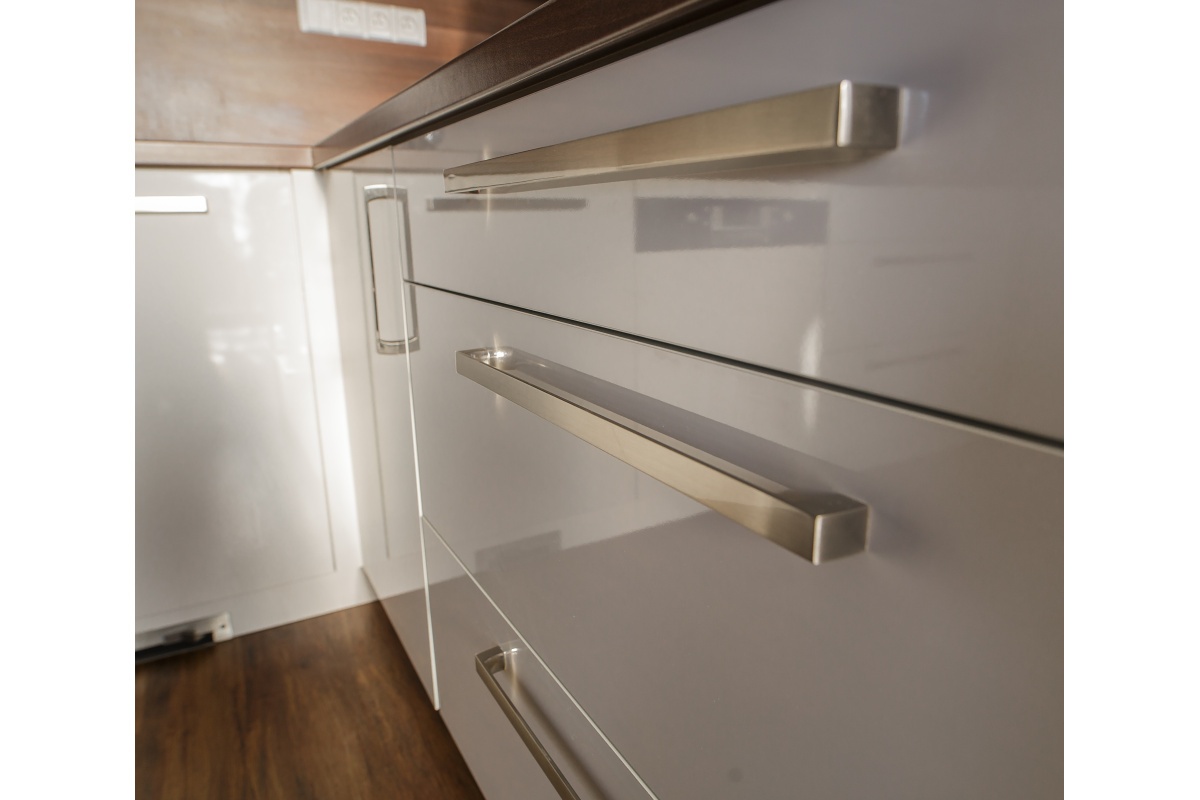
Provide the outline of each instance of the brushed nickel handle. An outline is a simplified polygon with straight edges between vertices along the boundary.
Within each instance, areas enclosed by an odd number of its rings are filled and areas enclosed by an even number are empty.
[[[540,767],[563,800],[580,800],[580,796],[576,793],[541,742],[495,678],[496,673],[504,671],[519,650],[515,645],[494,647],[477,654],[475,658],[476,671]]]
[[[844,162],[895,149],[899,139],[899,89],[844,81],[837,84],[694,114],[504,156],[444,170],[446,192],[508,192],[648,177],[778,165]]]
[[[174,196],[135,196],[135,214],[166,214],[207,213],[208,209],[206,196],[201,195],[178,195]]]
[[[643,395],[510,348],[457,351],[457,372],[771,541],[816,564],[866,550],[868,506],[839,494],[796,490],[680,439],[673,431],[698,441],[707,427],[713,434],[708,441],[737,437],[740,432]],[[639,420],[654,420],[654,427]]]
[[[377,282],[369,209],[371,201],[381,199],[393,199],[402,202],[407,210],[407,193],[404,189],[389,185],[375,184],[364,186],[364,215],[366,220],[367,238],[367,253],[370,272],[374,314],[375,339],[376,351],[381,354],[402,354],[417,343],[417,336],[415,332],[406,339],[384,339],[381,332]],[[411,250],[407,215],[407,211],[403,216],[404,231],[405,257],[411,261]]]

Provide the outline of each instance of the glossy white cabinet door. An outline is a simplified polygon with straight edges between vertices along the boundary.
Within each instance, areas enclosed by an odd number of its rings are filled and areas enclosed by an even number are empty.
[[[400,293],[404,254],[401,201],[369,187],[392,186],[390,169],[334,171],[323,178],[333,208],[331,236],[339,285],[339,318],[348,385],[348,399],[363,552],[363,568],[433,702],[437,703],[427,614],[408,383],[407,355],[393,347],[383,354],[376,345],[377,327],[387,341],[407,339],[406,311]]]
[[[467,574],[430,524],[423,525],[429,568],[430,604],[437,647],[437,662],[443,718],[487,800],[550,800],[560,797],[479,675],[475,661],[477,655],[497,646],[517,651],[512,661],[494,676],[500,688],[545,750],[567,784],[583,798],[645,798],[649,796],[633,774],[619,760],[524,645]]]
[[[1049,798],[1062,792],[1062,457],[1058,450],[422,287],[422,348],[412,359],[425,515],[507,617],[659,798]],[[868,551],[815,567],[457,373],[454,352],[481,347],[512,347],[718,423],[695,424],[692,442],[788,487],[846,495],[871,507]]]
[[[138,618],[331,573],[335,570],[292,180],[288,172],[138,170],[135,183],[139,196],[188,195],[208,198],[204,214],[138,214],[136,222],[136,590]]]
[[[415,181],[425,194],[414,205],[413,275],[419,282],[675,344],[1054,439],[1062,440],[1062,8],[1033,0],[1014,2],[786,0],[762,7],[449,126],[441,132],[438,147],[495,156],[702,110],[823,86],[845,79],[898,86],[904,90],[902,138],[897,150],[856,164],[727,172],[716,176],[653,179],[474,198],[477,211],[424,210],[450,204],[435,178]]]

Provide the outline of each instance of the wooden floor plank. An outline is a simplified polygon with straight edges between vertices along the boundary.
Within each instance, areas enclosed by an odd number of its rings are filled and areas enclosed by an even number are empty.
[[[252,798],[256,800],[431,798],[482,800],[480,793],[453,742],[427,696],[379,604],[375,603],[233,639],[205,650],[140,665],[136,668],[136,777],[138,800],[201,800],[205,798]]]

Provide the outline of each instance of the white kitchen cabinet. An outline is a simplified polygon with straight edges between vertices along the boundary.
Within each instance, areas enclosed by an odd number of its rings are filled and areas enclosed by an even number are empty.
[[[553,675],[546,670],[475,583],[429,522],[422,522],[428,563],[431,618],[437,649],[439,682],[444,701],[440,712],[488,800],[549,800],[559,796],[516,732],[518,727],[528,729],[566,784],[589,797],[642,798],[650,796],[643,785],[567,695]],[[487,664],[500,660],[502,667],[490,670],[498,696],[492,693],[477,661],[482,656]],[[506,702],[511,704],[510,717],[501,708]]]
[[[877,404],[421,287],[422,349],[412,360],[425,515],[515,627],[660,798],[787,798],[802,784],[815,797],[1049,797],[1061,782],[1061,691],[1062,461],[1057,451]],[[787,487],[845,495],[870,506],[868,550],[815,566],[654,480],[456,371],[454,353],[479,347],[514,348],[550,365],[540,376],[551,382],[564,367],[637,394],[627,405],[645,422]],[[658,402],[684,414],[684,425],[674,423]],[[582,400],[604,405],[608,389]]]
[[[545,760],[497,711],[484,676],[470,672],[475,655],[512,643],[569,702],[536,701],[540,730],[580,796],[684,798],[996,798],[1057,796],[1062,786],[1062,623],[1061,10],[1034,4],[781,0],[501,102],[477,95],[478,114],[444,110],[445,127],[392,147],[393,183],[406,197],[395,240],[409,291],[400,292],[417,346],[407,350],[436,694],[449,727],[488,797],[546,795]],[[644,124],[843,82],[896,86],[901,120],[896,149],[855,162],[746,168],[602,182],[552,150],[544,164],[560,188],[534,188],[520,176],[503,193],[449,194],[433,163],[461,178],[466,164]],[[784,531],[778,519],[804,520],[815,502],[859,524],[833,559],[815,524]],[[364,130],[430,97],[417,91],[368,118]],[[637,789],[587,782],[619,764]],[[609,138],[589,146],[618,160],[630,153]],[[605,747],[593,748],[570,732],[591,729]],[[651,163],[671,162],[669,142]]]
[[[1048,4],[918,0],[904,3],[819,1],[772,3],[446,127],[437,133],[438,148],[497,156],[688,114],[852,80],[901,88],[902,132],[896,150],[854,164],[751,169],[475,196],[476,212],[426,213],[423,208],[453,204],[434,178],[414,183],[412,278],[418,282],[693,349],[1059,441],[1062,437],[1062,9]],[[403,154],[428,145],[419,139],[396,149]]]
[[[405,648],[432,701],[436,699],[426,599],[424,565],[420,532],[406,350],[417,347],[415,318],[408,318],[403,300],[401,274],[408,254],[404,228],[404,194],[393,190],[391,169],[370,164],[325,175],[324,187],[331,206],[331,243],[337,270],[340,337],[347,380],[349,436],[353,458],[364,571]]]
[[[229,610],[234,633],[244,633],[364,602],[371,595],[361,575],[352,477],[345,439],[345,411],[323,206],[313,174],[282,171],[139,169],[135,178],[138,197],[204,197],[204,213],[145,213],[136,219],[136,628],[141,633]]]

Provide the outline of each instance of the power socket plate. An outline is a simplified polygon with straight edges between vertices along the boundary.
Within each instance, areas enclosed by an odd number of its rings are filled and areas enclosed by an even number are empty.
[[[360,0],[296,0],[301,32],[379,41],[423,47],[427,45],[425,10],[367,2]]]

